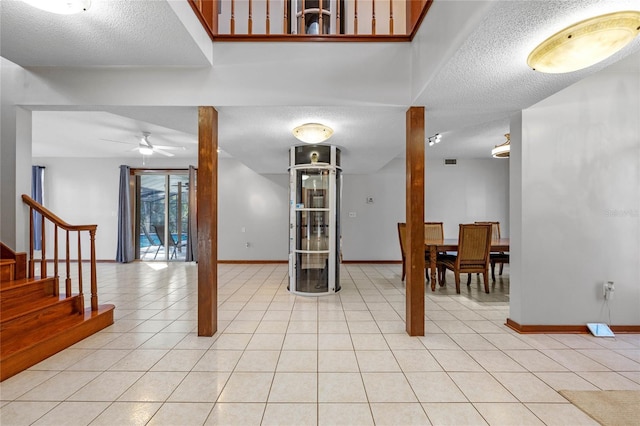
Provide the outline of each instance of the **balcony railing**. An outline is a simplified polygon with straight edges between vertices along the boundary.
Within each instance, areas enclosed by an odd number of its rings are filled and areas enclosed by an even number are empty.
[[[410,41],[434,0],[187,0],[212,39],[216,41],[229,40],[276,41]]]

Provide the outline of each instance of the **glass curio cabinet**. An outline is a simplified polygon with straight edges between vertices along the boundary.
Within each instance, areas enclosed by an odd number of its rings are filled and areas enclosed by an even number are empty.
[[[290,189],[289,282],[289,290],[295,294],[315,296],[332,294],[340,290],[339,277],[341,173],[340,162],[340,150],[334,146],[322,145],[303,145],[290,148],[289,185]]]

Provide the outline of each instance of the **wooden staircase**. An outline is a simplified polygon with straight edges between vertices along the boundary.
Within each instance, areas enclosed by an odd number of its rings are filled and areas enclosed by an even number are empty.
[[[95,288],[95,256],[92,256],[92,283],[91,306],[85,310],[82,289],[82,280],[81,259],[78,260],[79,275],[79,284],[77,293],[71,293],[71,280],[69,276],[69,262],[67,249],[67,277],[65,281],[64,295],[60,294],[59,286],[57,248],[54,260],[54,276],[46,276],[46,264],[51,262],[46,259],[44,251],[41,259],[34,261],[32,248],[29,262],[25,253],[16,253],[0,242],[0,380],[4,380],[93,334],[113,324],[113,305],[98,305]],[[34,276],[34,266],[35,262],[40,262],[40,271],[42,276]],[[59,223],[54,230],[58,232]]]

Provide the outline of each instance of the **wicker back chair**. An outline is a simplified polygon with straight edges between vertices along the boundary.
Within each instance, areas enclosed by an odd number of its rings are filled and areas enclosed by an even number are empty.
[[[460,224],[459,229],[459,236],[458,251],[457,255],[439,255],[437,263],[441,278],[443,277],[447,269],[453,270],[456,286],[456,292],[460,294],[460,273],[483,273],[485,292],[489,294],[488,274],[489,270],[491,239],[491,225],[485,224]]]
[[[490,260],[492,280],[495,281],[495,265],[500,263],[499,275],[502,276],[503,272],[504,264],[509,262],[509,253],[501,252],[492,252],[490,255]],[[500,227],[500,222],[474,222],[477,224],[492,224],[492,240],[498,240],[501,238]]]
[[[444,239],[443,222],[424,222],[424,234],[425,240],[435,240]]]

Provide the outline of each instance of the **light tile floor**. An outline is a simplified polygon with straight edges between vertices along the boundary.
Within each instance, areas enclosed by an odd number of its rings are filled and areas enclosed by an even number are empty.
[[[425,337],[408,337],[404,330],[404,285],[400,280],[400,265],[342,265],[342,290],[335,296],[317,298],[294,296],[286,292],[287,265],[219,265],[219,332],[213,337],[196,337],[197,300],[196,287],[197,267],[189,263],[99,264],[100,303],[115,303],[116,324],[0,384],[0,424],[5,425],[200,425],[204,424],[269,425],[426,425],[521,425],[525,424],[590,425],[597,424],[558,394],[561,389],[640,389],[640,335],[619,335],[615,338],[596,338],[589,335],[519,335],[503,325],[508,315],[508,273],[493,286],[491,295],[484,294],[477,278],[457,296],[450,276],[448,287],[426,292]]]

